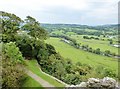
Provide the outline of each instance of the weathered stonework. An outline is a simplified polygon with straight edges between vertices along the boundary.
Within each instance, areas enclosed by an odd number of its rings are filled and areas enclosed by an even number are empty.
[[[66,86],[66,89],[120,89],[118,86],[118,84],[115,79],[107,77],[102,78],[104,79],[89,78],[87,82],[80,82],[82,83],[78,85],[74,85]]]

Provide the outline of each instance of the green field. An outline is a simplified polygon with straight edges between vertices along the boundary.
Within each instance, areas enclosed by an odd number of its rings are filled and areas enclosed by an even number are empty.
[[[59,31],[58,30],[51,32],[51,34],[62,35],[63,35],[64,31],[63,30]]]
[[[87,64],[89,64],[95,67],[96,66],[100,65],[101,67],[101,65],[116,71],[117,74],[118,64],[117,59],[108,57],[95,54],[91,53],[81,50],[75,48],[59,40],[61,39],[57,38],[49,38],[51,39],[47,39],[46,42],[54,46],[58,53],[59,52],[63,57],[68,58],[70,58],[74,63],[79,62]]]
[[[85,31],[90,32],[97,32],[97,30],[93,29],[85,29]]]
[[[92,47],[94,49],[100,48],[100,50],[104,52],[105,50],[109,50],[113,53],[119,54],[118,53],[118,48],[115,47],[109,44],[109,41],[105,40],[106,41],[98,40],[90,39],[92,40],[88,39],[83,39],[83,36],[85,35],[74,35],[70,36],[70,37],[77,40],[77,42],[81,43],[81,45],[89,45],[89,47]],[[114,44],[116,44],[115,41]],[[93,37],[95,37],[94,35]],[[104,37],[104,39],[105,39],[105,38]]]
[[[102,40],[98,40],[90,39],[92,40],[88,39],[83,39],[83,36],[85,35],[77,35],[76,33],[72,32],[68,32],[64,33],[64,30],[59,30],[61,31],[57,30],[52,32],[51,33],[51,34],[62,35],[63,35],[63,34],[68,36],[74,39],[79,43],[81,43],[81,45],[89,45],[89,47],[92,47],[94,49],[101,48],[99,49],[103,52],[107,50],[110,50],[111,53],[114,53],[118,55],[118,48],[114,47],[115,46],[108,44],[111,42],[109,41],[107,40],[111,38],[106,37],[104,37],[101,35],[100,37],[92,35],[87,35],[85,36],[92,37],[96,37],[102,39],[104,39],[104,41]],[[90,32],[97,32],[97,30],[91,29],[85,29],[85,31]],[[115,42],[119,40],[116,38],[112,38],[113,42],[113,44],[117,44],[119,43]]]
[[[40,70],[36,60],[25,60],[27,65],[28,70],[29,69],[34,73],[40,77],[44,80],[45,80],[51,84],[57,87],[64,87],[64,85],[58,82],[52,78],[42,73]]]

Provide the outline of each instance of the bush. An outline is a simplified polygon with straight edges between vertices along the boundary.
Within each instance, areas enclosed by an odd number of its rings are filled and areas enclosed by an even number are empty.
[[[10,87],[20,87],[22,83],[24,78],[25,78],[24,73],[25,75],[24,70],[24,64],[23,60],[24,58],[22,56],[21,52],[20,52],[18,47],[16,47],[15,43],[11,42],[9,43],[3,44],[3,48],[2,61],[2,80],[3,78],[2,84],[2,88],[5,89],[9,88]]]
[[[75,85],[80,84],[81,81],[82,83],[82,79],[80,75],[76,74],[67,74],[65,78],[65,82],[68,84],[74,84]]]
[[[5,55],[7,57],[11,60],[15,62],[22,62],[24,58],[22,56],[21,52],[20,52],[18,47],[16,47],[15,43],[11,42],[9,43],[7,43],[3,45],[3,52]]]
[[[23,68],[22,70],[23,66],[22,68],[23,65],[19,63],[13,63],[13,61],[11,61],[8,57],[7,59],[4,55],[2,61],[2,88],[5,89],[6,89],[10,87],[20,87],[25,77],[26,77]]]
[[[99,66],[96,68],[96,72],[97,74],[103,76],[101,77],[106,77],[106,76],[115,78],[116,77],[117,77],[115,73],[113,72],[114,71],[108,68],[104,68],[103,66]]]

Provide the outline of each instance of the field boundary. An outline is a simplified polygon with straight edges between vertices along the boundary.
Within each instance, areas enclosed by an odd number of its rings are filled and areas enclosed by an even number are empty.
[[[116,58],[116,59],[120,58],[120,56],[114,56],[110,54],[106,55],[105,54],[102,50],[100,53],[101,54],[99,54],[92,52],[88,51],[85,47],[83,50],[81,46],[77,47],[76,47],[65,41],[63,40],[67,40],[65,38],[63,39],[59,40],[77,49],[85,51],[91,53],[98,55],[99,55],[112,58]],[[60,37],[55,37],[58,38]],[[69,41],[69,40],[68,39],[68,41]]]

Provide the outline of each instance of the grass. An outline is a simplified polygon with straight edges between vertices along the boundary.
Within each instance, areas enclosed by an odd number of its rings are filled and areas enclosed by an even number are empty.
[[[56,30],[58,31],[53,31],[51,34],[63,35],[64,31],[62,30],[60,31]]]
[[[73,38],[77,40],[77,42],[81,43],[81,45],[89,45],[89,47],[92,47],[94,49],[100,48],[101,51],[109,50],[113,53],[119,54],[118,53],[118,48],[115,47],[109,44],[109,41],[105,40],[106,41],[98,40],[92,40],[94,39],[91,40],[87,39],[83,39],[83,35],[72,35],[71,38]],[[115,41],[114,44],[116,44]],[[94,37],[94,36],[93,35],[93,37]]]
[[[73,38],[77,40],[77,42],[81,43],[81,45],[89,45],[89,47],[92,47],[94,49],[100,48],[102,52],[103,51],[104,53],[105,50],[109,50],[113,53],[119,54],[118,53],[118,48],[115,47],[109,44],[110,41],[106,40],[109,39],[109,38],[104,37],[106,38],[101,37],[99,38],[104,39],[104,41],[100,40],[92,40],[94,39],[91,40],[87,39],[83,39],[83,36],[85,35],[77,35],[73,32],[67,32],[66,35],[71,36],[69,37]],[[58,31],[54,31],[51,33],[60,34],[58,35],[63,35],[64,34],[62,29],[61,31],[60,31],[56,30]],[[85,29],[85,31],[94,32],[98,31],[97,30],[91,29]],[[111,39],[114,41],[113,44],[117,44],[117,41],[116,43],[117,39]],[[88,35],[87,36],[97,37],[98,36]]]
[[[63,87],[65,86],[52,78],[44,74],[39,70],[39,66],[37,65],[37,61],[35,60],[25,60],[27,65],[28,65],[27,68],[29,69],[34,73],[40,77],[48,82],[56,87]]]
[[[70,35],[76,35],[76,33],[72,32],[68,32],[65,34]]]
[[[100,66],[102,65],[113,70],[117,73],[118,71],[118,63],[117,59],[103,56],[91,53],[81,50],[75,48],[59,40],[61,39],[57,38],[49,38],[51,39],[47,39],[46,42],[54,46],[58,53],[59,52],[63,57],[68,58],[70,58],[74,63],[79,62],[87,64],[89,64],[95,67],[100,65]]]
[[[22,86],[23,87],[39,87],[39,89],[45,89],[41,86],[43,85],[41,85],[35,80],[29,76],[28,75]]]
[[[98,30],[92,29],[85,29],[86,32],[98,32]]]

